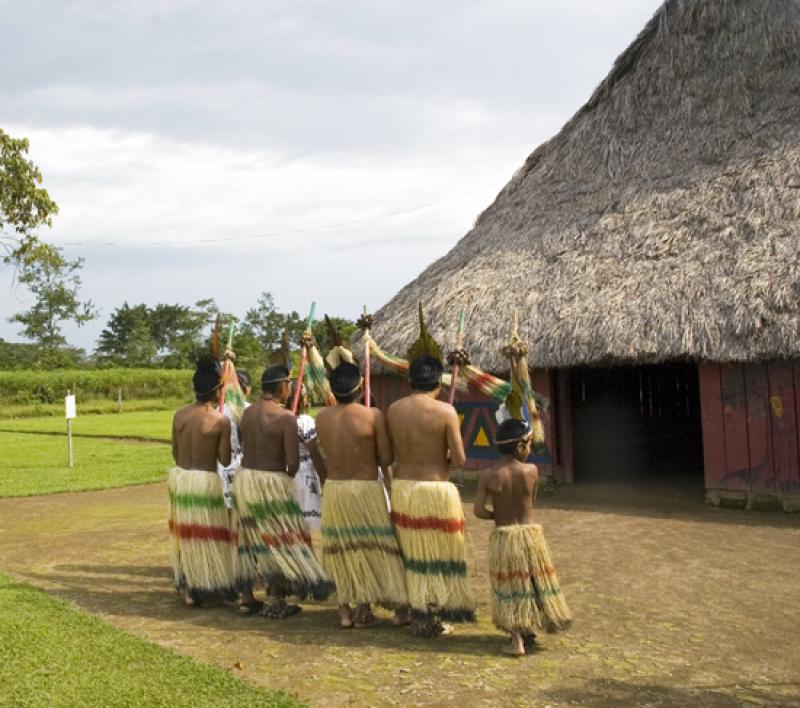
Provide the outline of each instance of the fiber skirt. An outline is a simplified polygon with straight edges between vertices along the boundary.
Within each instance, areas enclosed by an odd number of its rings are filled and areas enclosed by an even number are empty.
[[[177,467],[170,469],[168,479],[169,501],[169,525],[171,544],[171,561],[176,587],[187,591],[196,600],[235,596],[235,580],[233,568],[233,550],[235,546],[235,536],[230,526],[229,514],[225,504],[222,481],[216,473],[199,470],[187,470]]]
[[[564,629],[571,623],[571,615],[560,588],[549,550],[540,525],[531,524],[499,527],[492,532],[489,542],[489,566],[492,600],[492,620],[499,629],[527,634],[541,629],[553,633]]]
[[[327,480],[322,499],[322,562],[325,570],[335,582],[339,604],[378,604],[391,609],[408,606],[402,557],[395,533],[389,517],[383,485],[379,480]]]
[[[467,581],[467,567],[465,549],[465,522],[463,509],[457,488],[450,482],[403,480],[397,479],[392,482],[391,498],[392,510],[391,516],[403,556],[407,591],[412,614],[425,616],[432,612],[444,619],[456,621],[474,621],[475,603]]]
[[[333,590],[333,585],[314,555],[311,545],[311,538],[296,497],[294,482],[286,473],[256,470],[242,467],[237,472],[233,485],[234,507],[233,524],[238,540],[238,547],[234,560],[234,572],[239,585],[250,585],[259,581],[286,594],[294,595],[302,599],[309,596],[324,600]]]

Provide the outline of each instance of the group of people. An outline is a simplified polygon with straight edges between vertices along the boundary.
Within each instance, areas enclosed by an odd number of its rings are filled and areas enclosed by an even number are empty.
[[[279,620],[301,611],[299,605],[287,603],[289,597],[324,599],[336,592],[341,628],[364,627],[374,624],[373,606],[394,610],[393,624],[410,626],[416,636],[432,637],[452,631],[451,621],[475,621],[475,603],[468,579],[465,545],[465,519],[459,491],[449,480],[453,468],[461,468],[466,461],[456,409],[439,399],[443,366],[436,357],[423,354],[409,363],[411,394],[393,403],[385,413],[362,404],[362,377],[357,365],[344,361],[329,372],[329,384],[337,404],[323,408],[316,417],[316,427],[301,425],[286,405],[293,384],[286,366],[269,366],[262,375],[260,399],[246,408],[238,425],[216,409],[221,377],[213,360],[200,361],[193,378],[197,402],[177,411],[173,424],[173,454],[176,465],[169,474],[172,561],[176,585],[186,605],[198,605],[212,599],[238,600],[239,611]],[[495,441],[502,458],[496,466],[481,473],[474,505],[476,517],[496,521],[490,538],[489,561],[493,622],[512,636],[505,652],[522,655],[538,630],[557,631],[569,625],[570,617],[540,526],[533,521],[533,506],[538,480],[537,467],[527,463],[533,438],[526,421],[511,418],[499,425]],[[294,484],[305,455],[322,494],[319,514],[297,500],[307,486],[304,472],[299,487]],[[312,547],[309,525],[320,516],[321,552],[319,560]],[[257,600],[254,591],[259,584],[266,588],[266,601]],[[232,432],[238,458],[232,464]],[[226,505],[226,479],[230,487]]]

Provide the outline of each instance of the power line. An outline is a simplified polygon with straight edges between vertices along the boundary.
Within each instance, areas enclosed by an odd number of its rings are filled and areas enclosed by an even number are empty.
[[[90,246],[134,248],[152,246],[195,246],[199,244],[208,244],[251,241],[292,235],[330,230],[388,219],[431,208],[469,196],[475,195],[479,191],[472,191],[442,200],[427,203],[404,209],[386,212],[372,216],[321,225],[269,232],[254,235],[201,238],[189,241],[181,240],[158,240],[131,242],[113,241],[89,241],[71,240],[61,241],[55,244],[59,246],[78,246],[85,247]]]

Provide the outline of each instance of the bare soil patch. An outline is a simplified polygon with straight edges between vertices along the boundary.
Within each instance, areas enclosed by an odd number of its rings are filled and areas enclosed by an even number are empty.
[[[499,655],[504,636],[490,624],[485,554],[490,526],[471,517],[470,491],[465,489],[471,578],[479,601],[479,623],[432,641],[416,640],[404,629],[393,628],[385,612],[376,628],[340,631],[334,603],[305,603],[301,615],[279,623],[238,614],[228,606],[188,611],[177,602],[168,567],[165,485],[160,484],[107,491],[0,500],[0,567],[126,630],[228,669],[258,684],[294,692],[314,705],[681,705],[731,706],[744,704],[795,705],[800,701],[800,517],[706,508],[695,494],[667,486],[635,489],[605,485],[563,488],[541,499],[539,512],[575,622],[568,634],[542,637],[538,651],[520,660]]]

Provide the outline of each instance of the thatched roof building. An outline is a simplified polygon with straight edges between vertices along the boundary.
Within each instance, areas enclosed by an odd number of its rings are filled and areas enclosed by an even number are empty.
[[[781,358],[800,354],[800,0],[667,0],[584,105],[555,137],[535,150],[465,237],[376,313],[375,337],[386,350],[402,354],[416,334],[417,301],[422,301],[433,335],[450,347],[458,309],[465,308],[468,318],[466,347],[479,367],[502,372],[508,368],[499,351],[515,307],[520,311],[520,334],[531,343],[530,364],[536,368],[685,359],[726,362]]]

